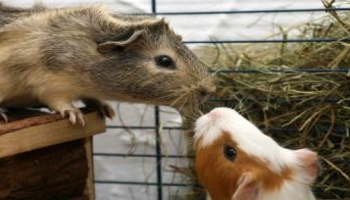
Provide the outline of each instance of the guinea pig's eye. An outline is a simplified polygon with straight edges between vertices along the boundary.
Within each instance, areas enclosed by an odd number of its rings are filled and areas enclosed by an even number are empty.
[[[174,62],[173,59],[166,55],[161,55],[156,57],[155,56],[155,61],[158,66],[161,67],[171,69],[175,69],[176,67]]]
[[[234,161],[237,155],[236,149],[233,147],[226,145],[224,145],[224,149],[223,151],[225,158],[231,161]]]

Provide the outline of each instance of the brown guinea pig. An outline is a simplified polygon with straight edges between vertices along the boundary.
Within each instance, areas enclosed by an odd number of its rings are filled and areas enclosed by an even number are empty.
[[[35,106],[43,104],[64,116],[68,115],[71,122],[85,125],[84,115],[71,102],[82,100],[86,105],[98,107],[106,116],[111,118],[115,115],[113,109],[103,100],[110,100],[171,106],[182,112],[187,109],[191,109],[216,89],[213,79],[194,54],[182,42],[182,38],[172,30],[164,19],[160,19],[150,16],[128,16],[120,14],[113,15],[109,13],[108,9],[98,6],[42,10],[30,12],[20,11],[26,13],[17,17],[15,15],[4,20],[5,25],[0,29],[0,117],[7,120],[6,116],[1,108]],[[8,13],[8,9],[2,8],[3,13]]]
[[[200,117],[196,122],[194,135],[196,150],[196,157],[195,164],[198,178],[213,200],[314,200],[315,198],[310,188],[310,186],[317,176],[319,171],[318,158],[316,153],[307,149],[292,150],[284,148],[279,145],[271,138],[262,133],[259,129],[233,109],[223,108],[214,108],[211,112]]]

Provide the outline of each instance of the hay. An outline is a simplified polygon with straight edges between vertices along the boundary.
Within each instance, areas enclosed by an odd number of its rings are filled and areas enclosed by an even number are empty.
[[[301,33],[298,39],[312,39],[335,38],[340,40],[333,42],[317,42],[270,44],[229,45],[201,48],[201,52],[205,54],[217,55],[212,58],[213,62],[208,64],[213,69],[217,79],[218,90],[215,96],[221,99],[230,99],[230,101],[221,100],[213,105],[207,105],[207,107],[218,106],[227,106],[234,107],[242,112],[244,116],[248,118],[283,145],[289,148],[309,147],[319,153],[323,161],[324,170],[314,186],[316,196],[321,199],[343,199],[350,198],[350,136],[349,132],[350,124],[350,70],[350,42],[341,40],[350,37],[350,14],[348,11],[340,13],[332,12],[326,17],[295,28]],[[288,38],[288,30],[281,33],[284,38]],[[236,71],[229,73],[219,72],[226,69]],[[332,3],[324,6],[332,7]]]

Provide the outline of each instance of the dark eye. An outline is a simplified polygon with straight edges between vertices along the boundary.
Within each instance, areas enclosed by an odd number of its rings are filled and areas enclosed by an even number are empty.
[[[224,145],[224,149],[223,151],[225,158],[231,161],[234,161],[237,155],[236,149],[233,147],[226,145]]]
[[[162,55],[155,57],[155,61],[157,65],[161,67],[170,69],[174,69],[176,68],[175,65],[174,61],[168,56],[166,55]]]

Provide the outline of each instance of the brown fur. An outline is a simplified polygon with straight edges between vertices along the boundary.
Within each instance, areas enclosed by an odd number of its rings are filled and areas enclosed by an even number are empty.
[[[264,191],[272,191],[277,190],[280,188],[284,181],[289,180],[292,176],[292,170],[286,167],[281,173],[277,173],[268,168],[265,163],[258,158],[250,156],[238,148],[236,143],[231,140],[229,133],[224,133],[221,137],[211,144],[202,148],[200,139],[197,144],[196,161],[196,168],[199,180],[208,191],[213,200],[230,200],[237,189],[237,182],[243,174],[248,173],[252,176],[253,180],[248,184],[260,185],[256,182],[260,182],[261,186]],[[224,157],[223,150],[223,145],[228,145],[235,148],[237,152],[237,156],[234,161],[230,161]],[[214,177],[212,174],[219,175]]]
[[[31,15],[31,14],[45,10],[45,8],[39,4],[35,5],[34,8],[28,9],[19,8],[11,7],[4,6],[3,3],[0,2],[0,27],[4,26],[6,24],[10,23],[15,20],[16,20],[21,17],[26,17]]]
[[[0,106],[6,107],[19,106],[43,103],[55,111],[68,110],[72,109],[71,101],[84,99],[107,100],[115,100],[173,106],[179,110],[190,105],[194,105],[215,89],[213,81],[196,57],[181,41],[181,37],[175,34],[164,20],[160,20],[152,17],[135,17],[123,15],[111,15],[106,11],[98,6],[76,8],[67,8],[26,13],[8,21],[9,23],[0,29]],[[167,55],[176,61],[176,69],[165,69],[155,64],[154,56]],[[113,48],[102,49],[101,46],[107,42],[116,42],[129,41],[126,45],[117,45]],[[136,38],[137,31],[142,34]],[[128,41],[134,35],[136,39]],[[2,7],[0,12],[7,10]]]

